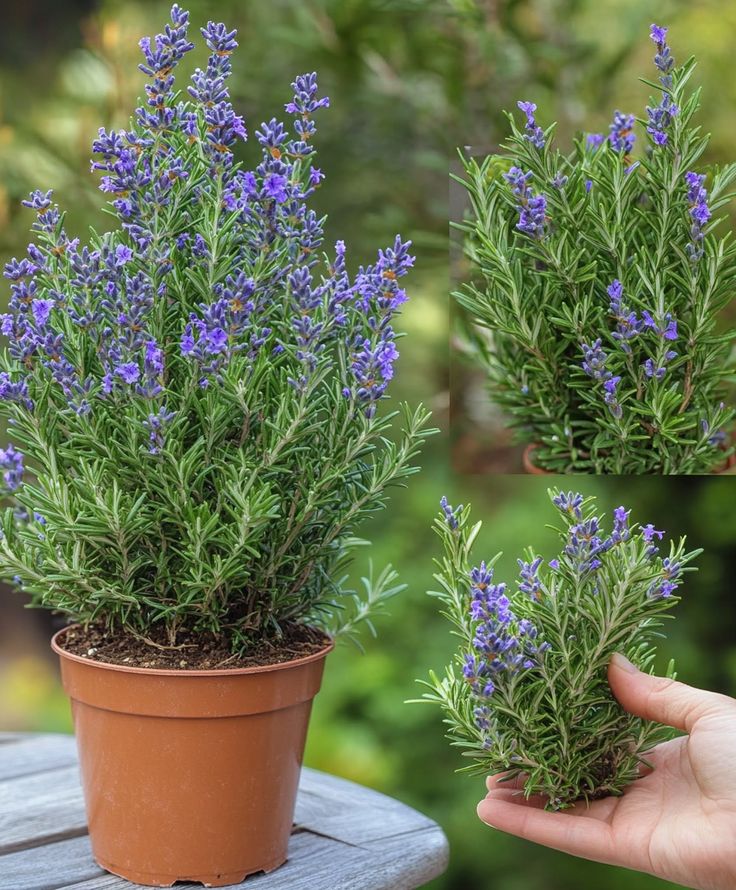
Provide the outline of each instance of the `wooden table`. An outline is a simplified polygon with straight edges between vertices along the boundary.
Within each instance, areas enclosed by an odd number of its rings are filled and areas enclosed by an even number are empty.
[[[288,862],[274,873],[251,876],[238,886],[251,890],[408,890],[421,886],[446,870],[449,849],[443,831],[428,818],[400,802],[346,780],[305,768],[302,772]],[[138,886],[100,870],[92,858],[87,830],[74,737],[56,734],[32,735],[0,734],[0,890],[122,890]],[[176,884],[182,887],[197,887],[202,885]]]

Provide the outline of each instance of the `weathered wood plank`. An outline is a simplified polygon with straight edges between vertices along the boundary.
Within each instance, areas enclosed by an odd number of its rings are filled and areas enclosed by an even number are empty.
[[[402,803],[378,792],[336,777],[310,770],[303,769],[295,821],[299,826],[350,844],[363,844],[411,831],[435,827],[433,821]]]
[[[69,766],[76,765],[77,759],[75,737],[49,734],[25,735],[20,734],[11,739],[0,737],[0,743],[7,742],[0,750],[0,781]]]
[[[37,848],[11,853],[0,857],[0,888],[13,888],[13,890],[53,890],[93,879],[105,878],[106,874],[93,860],[90,849],[89,838],[85,836],[48,844]],[[126,884],[116,878],[119,887]]]
[[[0,853],[6,853],[32,846],[38,846],[53,840],[86,833],[86,819],[77,765],[43,773],[38,773],[11,780],[0,782]]]

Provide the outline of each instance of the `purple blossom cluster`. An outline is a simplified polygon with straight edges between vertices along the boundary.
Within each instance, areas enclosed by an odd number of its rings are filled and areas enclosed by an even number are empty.
[[[646,554],[650,559],[657,555],[659,551],[658,547],[654,542],[655,538],[662,542],[664,535],[664,531],[655,529],[653,524],[649,523],[642,527],[641,531],[644,542],[648,545],[647,547]]]
[[[704,254],[704,229],[711,217],[711,212],[707,202],[708,194],[703,184],[706,176],[690,171],[685,174],[685,182],[687,186],[687,199],[691,221],[690,242],[686,247],[687,254],[692,263],[696,263]]]
[[[537,124],[535,118],[535,114],[537,107],[535,103],[524,101],[518,101],[517,106],[526,116],[525,130],[526,130],[524,138],[528,141],[535,147],[539,149],[543,149],[545,145],[545,140],[544,131]]]
[[[631,348],[628,342],[637,336],[642,330],[644,326],[643,320],[638,318],[637,314],[623,303],[623,284],[616,278],[606,290],[609,297],[609,313],[616,322],[616,329],[612,333],[612,337],[619,342],[622,350],[627,354],[631,354]]]
[[[660,80],[662,87],[662,97],[660,103],[656,106],[647,106],[648,119],[647,130],[656,146],[666,146],[669,140],[668,131],[671,127],[673,121],[679,112],[679,108],[674,103],[670,92],[672,85],[671,71],[674,65],[674,59],[666,40],[668,28],[651,24],[650,37],[658,49],[654,60],[656,66],[661,73]]]
[[[582,344],[583,357],[582,368],[588,376],[601,383],[604,391],[604,400],[615,419],[621,419],[623,412],[617,396],[617,389],[621,380],[621,376],[616,376],[606,367],[608,358],[601,345],[602,341],[599,337],[591,344]]]
[[[519,566],[520,576],[521,581],[517,582],[520,592],[527,594],[533,600],[539,600],[542,592],[542,585],[538,574],[542,561],[542,557],[537,557],[531,563],[518,559],[517,562]]]
[[[609,128],[609,134],[608,138],[612,149],[627,158],[633,149],[636,138],[634,131],[635,117],[633,114],[626,114],[618,110],[615,111],[613,120]]]
[[[678,327],[676,319],[668,312],[656,317],[646,310],[641,313],[641,317],[624,302],[624,289],[622,284],[617,278],[606,288],[609,301],[609,313],[616,322],[616,327],[611,336],[618,341],[623,352],[630,356],[631,350],[630,341],[646,330],[650,330],[662,339],[663,344],[677,340],[678,336]],[[610,376],[605,366],[607,359],[600,345],[600,341],[596,341],[592,347],[583,346],[585,357],[583,367],[590,376],[602,381],[606,394],[615,402],[617,378]],[[661,349],[657,350],[657,358],[647,358],[641,365],[645,378],[662,380],[666,373],[668,363],[678,356],[674,349]],[[607,400],[608,405],[613,403]]]
[[[140,70],[150,78],[145,88],[147,96],[147,108],[142,107],[137,110],[138,122],[144,127],[153,131],[163,131],[170,128],[175,119],[176,111],[172,108],[174,79],[173,70],[186,53],[195,48],[193,44],[187,40],[187,34],[190,14],[175,4],[171,11],[171,25],[166,25],[163,33],[159,34],[154,38],[145,37],[140,40],[139,45],[146,62],[139,65]]]
[[[407,299],[406,294],[399,281],[414,265],[414,258],[409,251],[412,242],[403,242],[398,235],[392,247],[381,251],[375,264],[359,270],[354,287],[356,305],[365,316],[370,334],[366,336],[359,334],[352,340],[352,370],[354,378],[354,386],[346,388],[345,394],[363,404],[366,416],[373,417],[377,401],[382,397],[393,375],[393,365],[399,355],[394,342],[395,335],[391,322],[400,307]]]
[[[531,172],[524,173],[520,168],[514,166],[507,173],[503,174],[504,178],[511,186],[512,192],[517,199],[517,209],[519,213],[519,220],[515,226],[518,230],[536,239],[542,239],[545,233],[546,223],[547,199],[544,194],[534,194],[529,184],[532,174]]]
[[[541,658],[550,645],[538,642],[538,630],[529,619],[518,619],[511,609],[505,584],[492,584],[493,569],[485,564],[471,569],[470,578],[471,591],[470,614],[475,630],[472,644],[473,652],[466,655],[463,671],[464,676],[479,699],[489,699],[495,691],[501,675],[511,676],[539,666]],[[479,722],[480,729],[488,727]]]
[[[657,318],[653,317],[646,309],[642,314],[644,327],[654,332],[664,342],[674,342],[678,337],[678,329],[677,322],[669,312]],[[643,365],[645,376],[651,379],[662,380],[667,372],[667,363],[677,357],[677,352],[672,349],[659,349],[657,361],[651,357],[646,360]]]
[[[201,142],[204,153],[216,169],[221,165],[229,166],[232,162],[232,146],[239,140],[246,140],[247,134],[243,118],[236,114],[231,103],[226,82],[232,71],[230,57],[239,44],[235,41],[236,31],[228,31],[224,24],[210,22],[200,30],[210,51],[206,70],[197,69],[192,76],[192,83],[188,89],[189,94],[203,110],[204,138]],[[180,114],[188,126],[188,135],[196,139],[200,134],[200,124],[197,115],[190,112]]]
[[[597,570],[602,565],[600,557],[614,546],[614,537],[603,537],[600,520],[596,517],[582,519],[570,526],[569,531],[568,541],[565,547],[565,552],[576,572],[581,576]]]
[[[5,492],[14,492],[18,490],[22,484],[24,471],[24,459],[23,454],[17,451],[12,444],[8,444],[7,448],[0,450],[0,471],[1,469]]]
[[[647,595],[651,598],[669,598],[680,585],[681,581],[682,566],[676,561],[667,557],[662,560],[661,573],[651,584],[648,590]]]
[[[329,271],[318,280],[315,271],[323,239],[322,222],[307,201],[325,177],[312,163],[316,111],[329,107],[329,99],[320,96],[315,72],[295,77],[285,111],[293,117],[293,135],[275,117],[255,131],[262,157],[254,170],[242,169],[233,163],[233,150],[247,135],[244,121],[233,109],[227,85],[237,33],[211,21],[200,31],[210,52],[205,70],[197,69],[185,94],[175,88],[175,69],[194,45],[188,40],[189,13],[174,4],[170,22],[159,35],[141,40],[146,97],[129,129],[100,131],[93,145],[92,169],[101,172],[100,189],[109,196],[121,227],[85,246],[67,236],[51,192],[35,191],[22,203],[36,214],[32,229],[38,236],[25,258],[14,259],[4,267],[12,289],[8,312],[0,317],[0,329],[9,341],[10,364],[0,374],[0,398],[30,412],[50,377],[52,398],[81,417],[93,412],[96,402],[118,405],[135,398],[141,401],[142,432],[152,454],[160,453],[177,415],[177,389],[196,381],[204,390],[228,375],[247,376],[262,354],[288,371],[292,385],[303,391],[309,386],[321,361],[339,375],[342,392],[371,419],[392,378],[398,353],[392,321],[407,297],[399,281],[414,264],[409,243],[399,238],[352,278],[347,274],[344,242],[338,242]],[[221,226],[202,228],[200,206],[215,206]],[[228,274],[223,277],[223,242],[227,240]]]
[[[458,517],[462,511],[463,507],[461,504],[456,507],[450,505],[446,496],[443,496],[440,501],[440,505],[443,515],[445,521],[451,530],[455,531],[458,527]]]
[[[610,535],[606,537],[599,517],[583,514],[583,498],[580,493],[560,492],[553,496],[552,501],[564,517],[568,525],[565,547],[561,558],[550,561],[550,566],[559,571],[562,560],[579,577],[594,577],[596,572],[602,567],[602,555],[631,540],[633,532],[630,522],[631,511],[620,505],[613,512],[613,527]],[[663,558],[657,576],[650,582],[646,595],[650,598],[668,598],[681,583],[682,564],[670,558]],[[658,554],[659,549],[655,541],[664,539],[664,532],[655,528],[651,523],[639,528],[641,539],[645,546],[644,555],[648,561],[653,561]],[[597,593],[599,581],[595,579],[592,592]]]
[[[583,514],[582,510],[584,503],[584,496],[580,493],[568,492],[560,491],[552,497],[552,502],[563,515],[577,519],[582,519]]]

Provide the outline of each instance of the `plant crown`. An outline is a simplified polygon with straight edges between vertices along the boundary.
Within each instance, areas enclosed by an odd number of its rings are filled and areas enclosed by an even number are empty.
[[[471,568],[471,552],[482,523],[470,524],[469,507],[452,508],[444,498],[435,527],[444,545],[444,557],[437,561],[438,598],[461,644],[443,677],[431,672],[423,700],[441,705],[450,740],[471,763],[464,769],[477,774],[509,770],[509,778],[524,775],[524,795],[544,794],[551,809],[564,808],[579,800],[619,794],[635,778],[648,750],[671,733],[669,729],[626,713],[616,702],[607,683],[607,668],[613,652],[621,652],[644,671],[651,668],[663,618],[679,600],[678,590],[696,552],[686,552],[684,539],[670,545],[667,556],[659,555],[663,531],[630,523],[630,510],[616,508],[610,534],[594,510],[594,500],[572,492],[551,491],[560,522],[561,554],[546,564],[530,548],[518,562],[520,576],[513,587],[494,581],[494,559]]]
[[[656,46],[657,82],[643,81],[658,92],[642,119],[616,111],[607,135],[591,133],[577,139],[572,153],[564,156],[552,141],[553,126],[544,131],[536,121],[534,103],[518,102],[526,121],[521,128],[510,114],[511,134],[500,155],[463,160],[471,210],[463,225],[467,253],[477,277],[454,295],[468,312],[472,330],[467,347],[487,371],[492,398],[506,410],[509,422],[522,440],[538,445],[534,458],[544,470],[605,473],[696,473],[714,470],[730,452],[725,431],[735,413],[725,402],[725,382],[734,371],[730,353],[734,333],[716,325],[722,311],[730,302],[736,273],[736,251],[730,231],[720,235],[717,226],[732,195],[727,192],[736,175],[736,165],[709,169],[698,167],[709,140],[692,121],[699,106],[699,90],[690,88],[694,60],[677,67],[667,42],[667,29],[653,25],[650,35]],[[645,151],[635,153],[637,126],[645,130]]]
[[[127,130],[100,131],[92,149],[116,227],[83,243],[66,235],[64,217],[47,192],[34,192],[25,204],[37,215],[27,256],[7,263],[12,298],[1,327],[9,342],[0,359],[0,409],[9,422],[14,444],[2,454],[5,482],[16,504],[4,514],[0,567],[40,605],[143,636],[161,626],[172,645],[181,629],[225,636],[239,652],[262,638],[278,638],[286,621],[350,630],[397,588],[390,568],[368,584],[365,598],[343,588],[345,566],[358,540],[354,535],[358,523],[384,506],[387,489],[413,474],[429,413],[404,406],[402,432],[392,438],[399,412],[380,412],[398,353],[392,320],[407,296],[399,283],[414,261],[401,237],[351,278],[341,240],[329,257],[320,253],[324,222],[308,204],[324,175],[314,165],[315,114],[327,106],[313,73],[297,77],[285,112],[292,118],[292,133],[275,117],[255,131],[260,156],[252,170],[236,160],[233,151],[247,138],[243,119],[232,109],[227,84],[237,33],[211,21],[201,32],[210,52],[206,70],[196,69],[184,91],[174,89],[174,68],[193,47],[187,36],[189,14],[175,5],[163,34],[141,40],[146,97]]]

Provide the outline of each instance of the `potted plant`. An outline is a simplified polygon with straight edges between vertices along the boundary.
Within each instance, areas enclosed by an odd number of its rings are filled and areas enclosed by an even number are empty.
[[[444,498],[436,529],[444,544],[444,558],[438,562],[438,598],[461,644],[444,676],[431,673],[423,699],[441,705],[450,740],[468,760],[465,770],[478,775],[508,770],[508,781],[523,775],[523,794],[543,796],[548,809],[562,809],[578,801],[620,794],[637,776],[648,751],[672,731],[625,712],[614,699],[607,682],[607,667],[613,652],[621,652],[644,671],[652,665],[663,619],[677,602],[684,574],[699,551],[686,552],[684,539],[670,544],[666,557],[659,552],[664,533],[649,524],[640,527],[630,521],[630,511],[618,506],[609,531],[594,509],[594,499],[572,492],[550,491],[558,516],[562,552],[547,564],[529,548],[519,561],[519,577],[512,586],[494,579],[494,559],[472,566],[472,549],[482,524],[471,525],[468,507],[452,508]],[[674,676],[671,661],[667,676]]]
[[[259,155],[252,169],[237,161],[233,151],[246,137],[245,123],[231,105],[227,85],[236,32],[211,22],[202,31],[210,59],[180,92],[174,87],[174,69],[193,46],[187,35],[189,14],[175,5],[163,34],[141,40],[146,97],[127,130],[100,132],[92,150],[116,225],[84,243],[67,235],[64,217],[47,193],[36,191],[25,204],[36,214],[28,256],[7,263],[12,298],[1,327],[8,341],[1,358],[0,403],[15,443],[2,453],[5,483],[16,504],[4,512],[0,567],[39,606],[55,609],[77,622],[54,636],[64,684],[72,702],[93,851],[100,866],[137,883],[168,886],[181,879],[223,886],[284,863],[310,707],[335,637],[368,619],[369,611],[398,590],[390,567],[361,596],[343,586],[359,522],[382,507],[389,487],[405,481],[426,434],[427,411],[405,407],[402,429],[393,439],[398,412],[380,411],[398,354],[393,319],[406,297],[399,281],[414,263],[407,243],[398,238],[374,263],[349,276],[343,241],[322,260],[323,221],[308,204],[324,176],[314,165],[315,114],[328,105],[313,73],[296,78],[287,108],[291,132],[275,117],[253,132]]]
[[[693,121],[699,106],[699,90],[691,88],[694,60],[677,67],[667,41],[667,29],[652,25],[657,81],[643,81],[657,92],[642,119],[616,110],[608,134],[581,135],[568,155],[554,147],[553,126],[543,130],[532,102],[519,102],[523,126],[509,115],[511,134],[500,155],[463,159],[464,175],[459,180],[468,191],[471,210],[460,227],[475,276],[455,294],[477,334],[467,341],[474,358],[488,374],[491,397],[502,407],[521,441],[528,443],[527,459],[543,472],[702,474],[719,468],[732,452],[724,431],[733,419],[733,408],[725,403],[725,382],[733,373],[733,332],[722,323],[722,310],[730,303],[736,271],[736,251],[730,232],[718,231],[719,214],[728,204],[736,165],[709,169],[698,164],[709,139]]]

